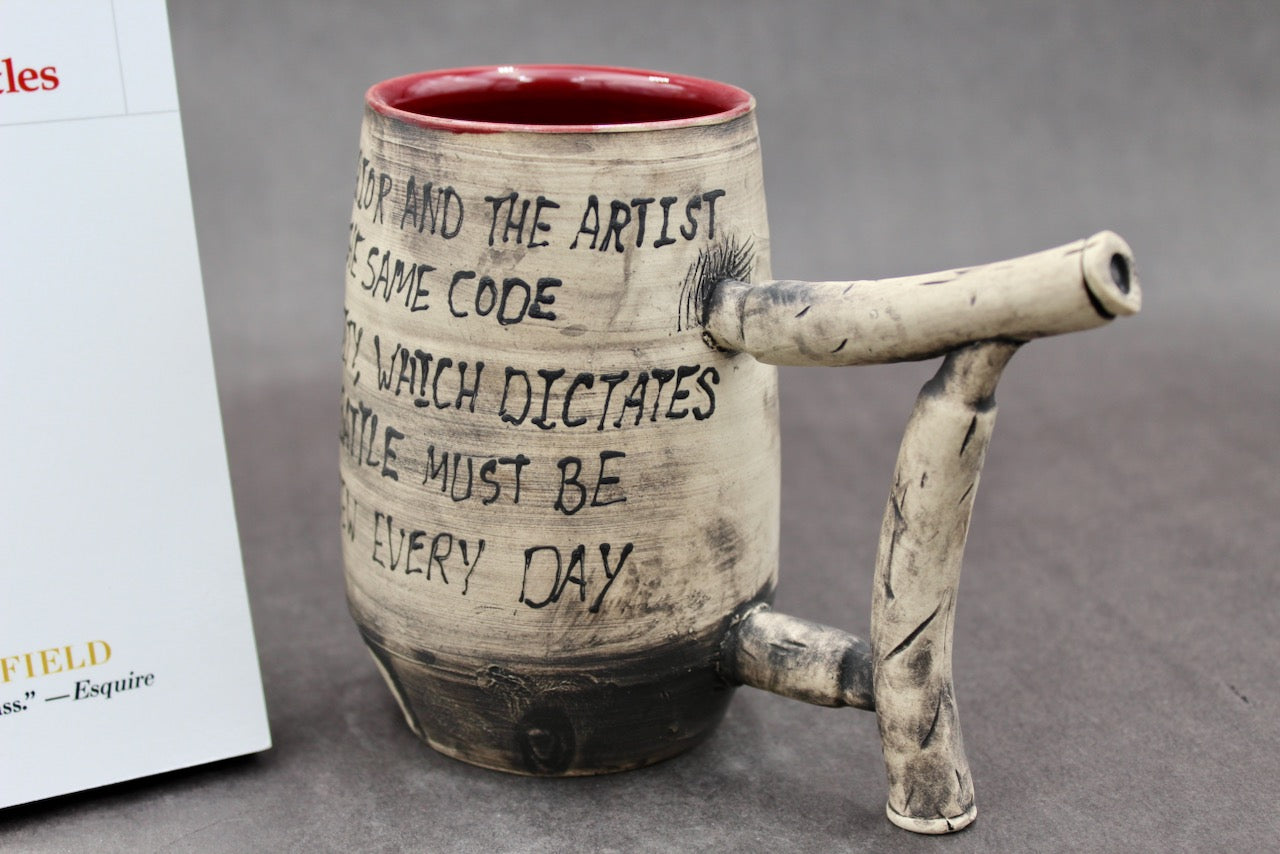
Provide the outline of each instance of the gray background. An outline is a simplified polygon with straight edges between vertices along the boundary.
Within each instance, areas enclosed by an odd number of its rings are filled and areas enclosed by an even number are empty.
[[[211,3],[186,0],[169,4],[197,224],[237,510],[275,745],[269,753],[0,813],[0,848],[39,851],[440,850],[1243,851],[1274,846],[1280,827],[1280,544],[1279,427],[1280,107],[1280,4],[1272,3],[700,2]],[[1142,316],[1104,330],[1029,345],[1013,362],[1000,388],[1002,408],[975,513],[956,625],[955,679],[981,817],[953,838],[925,839],[892,828],[882,816],[885,787],[873,715],[819,709],[743,690],[714,738],[691,754],[645,771],[585,781],[535,781],[478,770],[433,754],[406,729],[345,614],[336,533],[336,468],[342,264],[363,89],[377,79],[435,66],[541,61],[624,64],[728,79],[757,95],[777,274],[792,278],[854,278],[921,272],[1023,254],[1113,227],[1134,246],[1147,300]],[[866,634],[875,541],[900,430],[929,365],[783,372],[784,506],[780,609]]]

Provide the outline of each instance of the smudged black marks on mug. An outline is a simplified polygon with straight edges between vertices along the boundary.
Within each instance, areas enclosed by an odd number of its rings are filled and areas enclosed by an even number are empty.
[[[953,772],[957,781],[957,787],[958,799],[961,804],[972,804],[974,796],[973,793],[971,776],[962,772],[960,768],[954,768]]]
[[[618,593],[619,613],[626,618],[651,617],[661,614],[674,615],[689,604],[688,600],[674,597],[670,588],[674,582],[669,568],[658,555],[641,557],[631,578],[629,585]],[[645,631],[644,624],[638,623],[636,627],[637,632]],[[697,592],[690,590],[689,596]]]
[[[358,625],[358,628],[366,644],[386,648],[386,640],[382,635],[364,623],[364,616],[349,605],[349,610]]]
[[[925,639],[916,642],[913,646],[909,655],[906,660],[906,667],[914,684],[921,685],[927,684],[933,672],[934,665],[933,644],[932,640]]]
[[[841,660],[838,673],[838,682],[842,696],[852,705],[868,710],[875,710],[873,675],[872,653],[869,645],[851,645]]]
[[[375,630],[365,625],[360,625],[359,629],[366,644],[373,651],[375,656],[387,669],[391,671],[391,663],[393,658],[403,659],[426,665],[433,665],[436,661],[436,656],[430,651],[423,649],[412,649],[390,644]]]
[[[491,665],[476,674],[476,684],[489,700],[506,708],[507,717],[514,719],[520,717],[524,709],[528,707],[536,693],[536,687],[531,685],[525,677],[497,665]]]
[[[765,425],[759,436],[759,447],[763,449],[769,449],[769,453],[777,454],[780,443],[780,420],[778,416],[779,404],[778,387],[776,383],[771,382],[766,387],[762,400],[762,406],[766,416]]]
[[[755,262],[754,242],[750,239],[742,239],[736,234],[728,233],[699,251],[698,256],[688,270],[681,286],[679,312],[677,319],[677,330],[682,331],[704,327],[707,321],[713,291],[718,284],[726,280],[750,282]]]
[[[576,739],[572,723],[564,710],[554,706],[536,706],[525,713],[518,722],[516,729],[517,748],[526,769],[533,774],[560,774],[571,768],[576,752]]]
[[[390,652],[402,658],[429,665],[436,663],[436,656],[429,650],[401,648],[392,650],[386,639],[373,629],[364,625],[360,625],[359,629],[367,645],[383,652]]]
[[[901,815],[921,819],[954,819],[963,814],[972,804],[973,799],[971,786],[966,787],[964,782],[967,778],[955,767],[949,772],[938,773],[937,758],[930,754],[922,754],[906,766],[905,773],[901,775],[905,780],[905,796],[901,805],[890,805]]]
[[[702,533],[712,556],[712,562],[717,572],[731,575],[741,558],[744,545],[742,535],[734,522],[726,517],[719,517]]]
[[[416,698],[410,695],[398,671],[394,657],[385,649],[377,644],[369,642],[366,636],[366,644],[374,658],[382,675],[396,698],[402,713],[411,730],[421,738],[426,733],[416,712],[418,705]]]
[[[488,266],[512,268],[524,258],[528,250],[526,246],[517,244],[501,245],[485,249],[485,256]]]
[[[431,665],[402,654],[402,647],[374,651],[400,686],[392,689],[412,712],[416,731],[437,751],[482,767],[538,776],[566,776],[605,773],[644,766],[676,755],[704,740],[723,715],[734,689],[717,672],[716,659],[732,618],[729,613],[678,638],[642,633],[629,651],[603,650],[588,646],[556,660],[498,660],[439,652]],[[737,613],[772,598],[774,581],[770,578],[748,601],[725,609]],[[377,645],[382,632],[367,629],[366,640]],[[359,625],[368,625],[366,616],[352,609]]]

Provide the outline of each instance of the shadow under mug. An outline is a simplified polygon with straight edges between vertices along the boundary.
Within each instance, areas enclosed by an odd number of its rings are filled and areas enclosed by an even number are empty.
[[[1111,232],[1011,261],[900,279],[812,283],[773,280],[753,98],[736,86],[631,68],[504,66],[434,71],[381,82],[367,93],[347,253],[341,444],[342,536],[350,610],[413,731],[444,754],[489,768],[534,775],[583,775],[635,768],[676,755],[702,740],[721,717],[736,685],[748,684],[814,703],[876,710],[889,782],[888,817],[905,829],[934,833],[961,829],[977,815],[951,680],[952,616],[969,515],[994,416],[993,386],[1014,350],[1031,338],[1094,327],[1140,307],[1129,248]],[[870,641],[772,611],[779,538],[779,437],[775,365],[855,365],[945,356],[937,375],[924,386],[906,430],[885,515],[876,568]]]

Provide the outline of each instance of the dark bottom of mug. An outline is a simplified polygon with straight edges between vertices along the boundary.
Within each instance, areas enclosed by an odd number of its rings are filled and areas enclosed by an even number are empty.
[[[512,773],[542,776],[576,776],[602,774],[637,768],[676,756],[703,741],[723,716],[734,689],[717,676],[715,658],[721,631],[629,659],[592,657],[556,662],[554,669],[546,666],[449,661],[425,651],[396,650],[370,630],[362,629],[363,636],[412,729],[438,752],[478,766]]]

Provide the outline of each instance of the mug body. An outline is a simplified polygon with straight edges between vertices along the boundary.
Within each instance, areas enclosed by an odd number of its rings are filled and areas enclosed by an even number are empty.
[[[735,613],[771,596],[777,575],[779,471],[775,369],[707,345],[701,330],[701,296],[717,278],[769,279],[769,245],[753,104],[742,90],[705,81],[631,70],[534,66],[451,70],[386,81],[369,90],[360,140],[346,266],[341,445],[341,532],[349,609],[411,728],[436,750],[480,766],[529,774],[590,774],[641,766],[677,754],[702,740],[721,717],[733,689],[716,676],[718,647]]]

